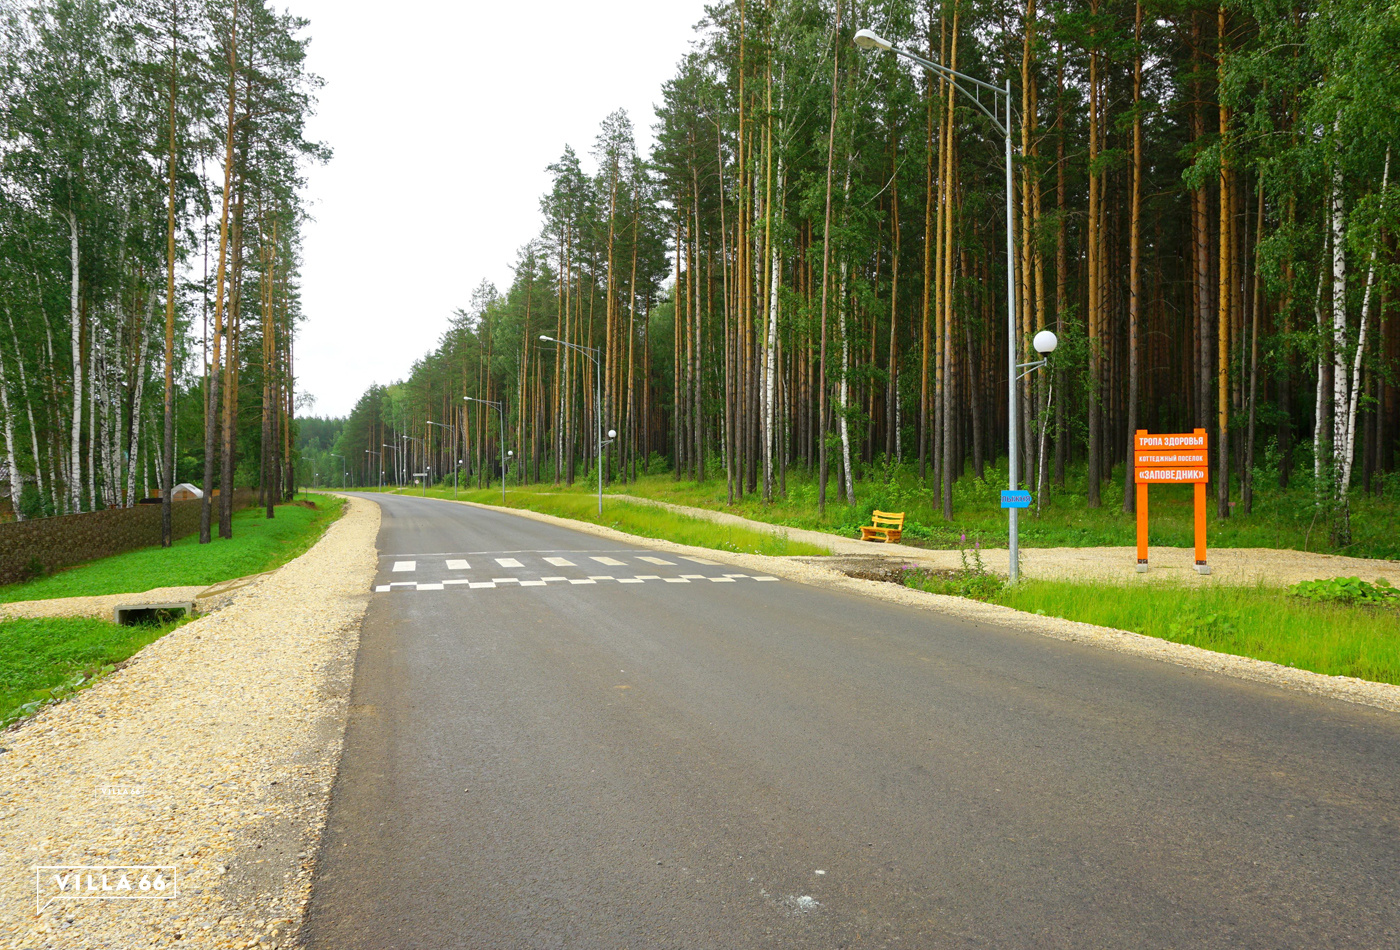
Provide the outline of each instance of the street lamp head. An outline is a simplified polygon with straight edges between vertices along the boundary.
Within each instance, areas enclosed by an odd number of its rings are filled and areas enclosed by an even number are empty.
[[[553,338],[543,334],[538,337],[542,341],[547,341],[554,342]]]
[[[1051,330],[1042,330],[1036,334],[1033,340],[1033,345],[1036,351],[1041,354],[1047,356],[1056,349],[1058,342],[1056,335]]]
[[[513,454],[513,450],[508,450],[507,453],[507,457],[513,457],[514,453]]]
[[[893,48],[892,43],[877,34],[873,31],[868,29],[860,29],[853,38],[855,44],[862,49],[875,49],[888,51]]]
[[[609,439],[615,438],[617,434],[615,430],[609,429],[607,433]]]

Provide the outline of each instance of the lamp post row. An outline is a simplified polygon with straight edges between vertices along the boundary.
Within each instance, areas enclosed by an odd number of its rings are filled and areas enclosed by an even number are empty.
[[[1016,362],[1017,329],[1015,287],[1014,199],[1011,84],[1008,76],[1003,87],[996,86],[898,47],[869,29],[860,29],[853,38],[859,48],[893,52],[946,79],[987,117],[1004,139],[1005,198],[1006,204],[1008,385],[1008,489],[1015,491],[1019,482],[1018,408],[1016,396],[1019,379],[1047,363],[1049,355],[1057,346],[1055,334],[1047,330],[1037,333],[1032,344],[1045,357],[1038,361],[1022,364]],[[594,363],[596,384],[595,413],[597,431],[598,509],[602,514],[603,450],[616,436],[615,430],[608,430],[608,440],[603,439],[600,350],[541,334],[538,339],[580,351]],[[1019,578],[1019,508],[1008,506],[1009,528],[1009,581],[1014,584]],[[501,457],[503,503],[505,499],[505,423],[502,403],[465,396],[464,400],[493,405],[500,415],[502,447]],[[991,96],[991,107],[982,101],[979,94],[985,89]],[[997,95],[1004,99],[1004,115],[998,115]],[[960,84],[960,80],[971,85],[970,89]]]

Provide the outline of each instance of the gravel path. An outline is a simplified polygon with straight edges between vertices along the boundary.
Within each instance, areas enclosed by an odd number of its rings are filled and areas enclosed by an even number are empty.
[[[379,506],[352,498],[345,514],[312,549],[274,573],[224,595],[225,604],[149,646],[118,672],[0,737],[0,945],[14,949],[285,946],[298,925],[310,885],[310,872],[338,759],[358,633],[376,566]],[[59,899],[36,912],[36,866],[92,866],[174,865],[178,871],[179,895],[171,900],[114,901]]]
[[[1135,547],[1020,548],[1021,572],[1026,578],[1126,582],[1176,582],[1180,583],[1283,586],[1319,578],[1356,576],[1371,582],[1382,576],[1400,587],[1400,561],[1367,559],[1264,548],[1207,548],[1211,575],[1199,575],[1194,569],[1194,552],[1191,548],[1149,547],[1149,572],[1136,573],[1136,548]],[[957,569],[962,566],[959,551],[925,549],[909,545],[865,542],[810,530],[771,525],[724,512],[667,503],[618,493],[607,497],[656,506],[717,523],[741,526],[822,546],[839,555],[877,555],[936,569]],[[986,567],[1005,575],[1009,567],[1008,549],[988,548],[981,552]]]

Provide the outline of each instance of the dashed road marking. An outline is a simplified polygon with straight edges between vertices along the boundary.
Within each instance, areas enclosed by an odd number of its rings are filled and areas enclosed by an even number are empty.
[[[518,559],[512,558],[495,558],[496,563],[502,567],[513,568],[520,568],[524,566]]]
[[[575,566],[574,562],[562,557],[545,557],[544,560],[551,565],[556,567]]]
[[[713,566],[718,566],[718,562],[696,557],[680,555],[680,557],[684,560],[704,565]]]
[[[590,559],[607,566],[625,566],[625,562],[610,557],[594,556]]]
[[[675,562],[656,557],[648,556],[639,556],[637,560],[657,565],[674,566]]]
[[[392,567],[393,572],[412,572],[416,570],[416,561],[412,560],[407,560],[403,561],[396,561]]]
[[[470,568],[469,562],[465,560],[455,559],[450,559],[446,561],[446,566],[448,570],[469,570]]]

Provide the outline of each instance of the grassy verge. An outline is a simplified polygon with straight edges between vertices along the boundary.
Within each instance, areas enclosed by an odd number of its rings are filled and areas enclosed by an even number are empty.
[[[906,512],[905,542],[932,548],[955,549],[963,537],[980,539],[984,546],[1001,547],[1007,544],[1007,517],[1000,505],[1000,491],[1007,484],[1004,466],[989,465],[982,480],[969,473],[953,484],[953,521],[944,520],[937,482],[919,480],[915,466],[870,467],[870,476],[856,483],[856,505],[841,504],[835,478],[828,486],[826,511],[818,511],[816,481],[801,471],[788,471],[785,495],[766,505],[759,495],[748,495],[730,504],[725,480],[678,481],[670,474],[644,475],[634,482],[614,482],[606,492],[630,494],[671,503],[734,513],[752,520],[855,537],[874,509]],[[1353,543],[1339,547],[1330,544],[1327,517],[1316,508],[1308,472],[1299,470],[1290,489],[1280,491],[1268,473],[1260,474],[1252,514],[1236,505],[1232,517],[1218,519],[1212,495],[1208,534],[1211,547],[1267,547],[1375,558],[1400,558],[1400,535],[1393,528],[1400,520],[1400,479],[1378,480],[1379,491],[1372,496],[1357,488],[1351,496]],[[1084,470],[1069,472],[1065,489],[1053,488],[1020,519],[1020,544],[1029,547],[1132,546],[1135,542],[1136,516],[1122,512],[1123,472],[1121,465],[1103,486],[1100,508],[1088,507]],[[1189,548],[1193,543],[1192,493],[1188,488],[1161,486],[1151,492],[1150,544]],[[538,490],[587,495],[597,484],[582,476],[570,487],[537,486]],[[441,486],[428,494],[444,494]],[[444,491],[451,497],[450,481]]]
[[[320,495],[297,495],[298,501],[314,500],[315,509],[296,503],[277,506],[275,519],[266,520],[263,508],[249,508],[234,514],[233,538],[199,545],[197,534],[176,541],[170,548],[150,547],[77,566],[29,582],[0,587],[0,603],[28,600],[138,592],[158,587],[203,586],[270,570],[300,555],[314,544],[343,510],[343,499]]]
[[[717,550],[780,556],[830,554],[827,549],[788,538],[785,534],[770,534],[743,527],[723,525],[651,506],[604,498],[603,515],[599,516],[596,497],[577,493],[556,494],[512,489],[507,493],[506,506],[531,510],[560,517],[601,525],[631,534]],[[473,490],[459,492],[460,499],[499,506],[502,502],[499,490]],[[428,491],[430,496],[451,498],[451,488]]]
[[[969,596],[1032,613],[1111,627],[1228,654],[1255,658],[1328,675],[1343,675],[1400,686],[1400,611],[1392,606],[1371,606],[1313,602],[1277,588],[1196,587],[1156,584],[1118,585],[1024,580],[1013,588],[975,570],[940,576],[912,572],[904,576],[907,585],[933,592]]]
[[[0,726],[27,716],[47,704],[63,699],[113,670],[115,666],[184,622],[163,625],[123,626],[95,619],[77,618],[43,618],[0,621]]]

